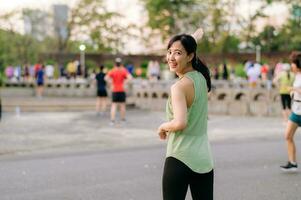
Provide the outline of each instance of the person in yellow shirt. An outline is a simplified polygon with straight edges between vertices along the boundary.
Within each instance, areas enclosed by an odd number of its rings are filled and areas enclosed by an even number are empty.
[[[71,61],[71,63],[70,61],[67,65],[67,72],[69,77],[71,77],[75,78],[76,76],[76,67],[75,63]]]
[[[279,93],[281,98],[282,110],[282,111],[283,118],[285,125],[291,112],[291,104],[290,87],[292,87],[294,80],[294,75],[290,70],[290,65],[288,64],[282,64],[282,71],[274,78],[273,82],[277,84],[279,89]]]

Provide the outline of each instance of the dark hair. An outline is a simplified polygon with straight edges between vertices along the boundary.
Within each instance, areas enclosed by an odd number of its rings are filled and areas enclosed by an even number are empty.
[[[301,69],[301,52],[292,52],[290,56],[292,63],[294,63],[297,67],[297,68]]]
[[[104,65],[100,65],[99,68],[100,72],[103,72],[104,68]]]
[[[208,67],[200,60],[196,54],[197,46],[197,44],[195,40],[191,35],[185,34],[182,34],[172,37],[168,44],[167,49],[169,49],[175,41],[180,41],[182,45],[186,51],[188,55],[192,53],[194,53],[194,56],[191,62],[194,69],[202,74],[206,80],[208,92],[211,90],[211,86],[210,73]]]

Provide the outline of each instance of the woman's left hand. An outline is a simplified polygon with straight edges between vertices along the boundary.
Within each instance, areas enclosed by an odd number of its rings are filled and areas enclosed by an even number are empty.
[[[167,137],[168,130],[167,132],[164,128],[164,124],[161,124],[159,128],[158,127],[158,131],[157,131],[160,138],[160,139],[165,140]]]
[[[192,36],[196,41],[197,43],[200,42],[204,34],[204,32],[202,28],[198,28],[192,35]]]

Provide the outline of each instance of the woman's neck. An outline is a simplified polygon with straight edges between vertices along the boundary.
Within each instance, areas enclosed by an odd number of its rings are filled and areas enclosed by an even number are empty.
[[[176,73],[179,78],[182,78],[186,73],[194,70],[192,66],[190,66],[184,69],[184,70],[180,72],[176,72]]]

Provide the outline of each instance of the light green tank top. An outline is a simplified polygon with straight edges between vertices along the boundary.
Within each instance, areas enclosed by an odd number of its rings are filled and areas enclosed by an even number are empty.
[[[280,83],[279,86],[279,93],[282,94],[290,94],[289,86],[290,87],[294,86],[293,85],[294,79],[294,74],[291,72],[289,72],[290,76],[290,79],[288,79],[288,77],[287,72],[281,72],[279,82]]]
[[[207,131],[208,109],[207,88],[206,81],[202,74],[196,71],[192,71],[185,74],[185,76],[192,80],[194,84],[194,90],[195,96],[192,105],[188,108],[187,113],[187,119],[188,121],[187,126],[184,130],[170,133],[168,138],[167,151],[166,157],[173,157],[181,161],[186,164],[189,168],[195,172],[200,173],[205,173],[210,172],[213,168],[213,162],[210,145],[208,139]],[[173,119],[173,114],[171,102],[170,97],[167,102],[166,110],[166,114],[169,121]]]

